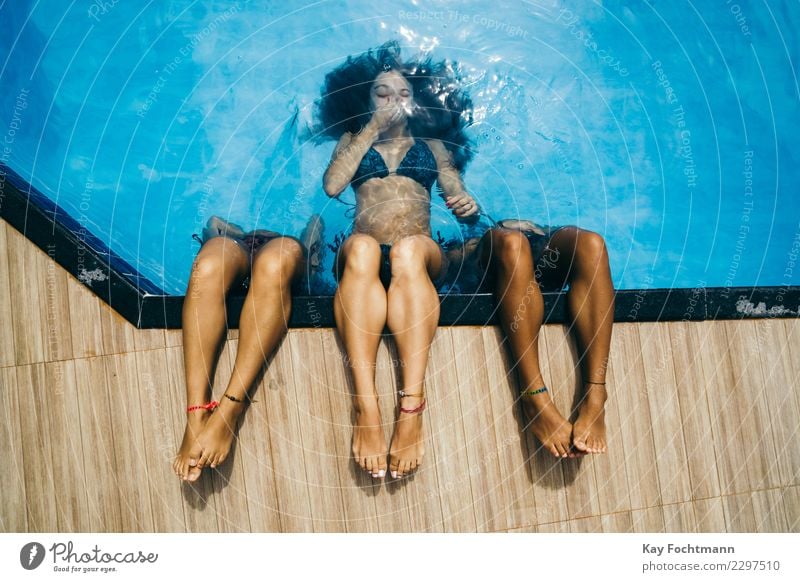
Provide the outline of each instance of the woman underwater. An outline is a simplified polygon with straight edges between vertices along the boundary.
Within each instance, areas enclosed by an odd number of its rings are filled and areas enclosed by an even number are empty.
[[[447,273],[447,259],[442,249],[431,237],[431,191],[435,180],[448,207],[459,221],[474,219],[480,211],[477,204],[465,190],[459,175],[470,156],[464,132],[471,104],[467,97],[457,91],[456,75],[445,62],[401,62],[399,44],[392,42],[349,60],[327,75],[317,110],[321,136],[339,140],[323,179],[325,194],[336,198],[351,184],[357,197],[353,228],[338,250],[334,266],[339,283],[334,302],[335,319],[353,375],[356,418],[352,446],[355,461],[375,478],[383,478],[387,471],[387,448],[382,429],[375,382],[376,357],[384,325],[394,334],[402,373],[398,416],[388,453],[388,472],[397,479],[417,469],[424,455],[421,414],[425,407],[424,378],[428,356],[439,318],[439,301],[436,288]]]

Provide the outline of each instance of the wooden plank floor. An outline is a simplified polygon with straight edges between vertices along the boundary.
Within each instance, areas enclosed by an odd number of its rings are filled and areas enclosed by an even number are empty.
[[[195,486],[182,485],[171,472],[170,461],[182,436],[184,378],[180,331],[137,331],[14,230],[0,222],[0,368],[0,532],[232,531],[341,532],[427,531],[590,532],[800,532],[800,319],[656,324],[619,324],[615,327],[608,380],[609,453],[567,462],[552,459],[527,432],[517,401],[517,379],[499,328],[439,328],[433,345],[427,383],[429,406],[425,413],[426,458],[416,476],[400,482],[371,482],[350,459],[351,385],[337,335],[330,329],[292,330],[270,362],[255,395],[256,401],[241,421],[232,455],[218,471],[207,471]],[[545,326],[540,345],[543,372],[558,405],[568,413],[578,384],[574,343],[566,326]],[[377,376],[385,437],[391,439],[398,375],[395,346],[386,340],[380,346]],[[232,330],[216,371],[215,396],[223,391],[234,360],[238,334]]]

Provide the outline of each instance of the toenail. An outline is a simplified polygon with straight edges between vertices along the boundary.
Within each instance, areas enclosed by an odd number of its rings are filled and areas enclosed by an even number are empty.
[[[385,476],[385,470],[380,470],[378,474],[381,478]]]

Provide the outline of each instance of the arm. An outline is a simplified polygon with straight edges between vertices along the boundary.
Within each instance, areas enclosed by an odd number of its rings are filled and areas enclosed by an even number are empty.
[[[465,190],[460,174],[453,164],[451,154],[440,140],[426,140],[437,162],[438,174],[438,183],[440,187],[442,197],[455,216],[460,219],[471,217],[476,220],[480,212],[480,208],[473,198]]]
[[[323,178],[323,187],[326,194],[331,197],[336,197],[344,191],[354,175],[362,159],[377,137],[378,132],[368,124],[361,133],[355,134],[345,132],[340,139],[335,149],[328,167]]]

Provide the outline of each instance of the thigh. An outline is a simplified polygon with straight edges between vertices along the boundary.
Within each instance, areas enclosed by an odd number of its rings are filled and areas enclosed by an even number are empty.
[[[574,266],[577,242],[581,229],[574,226],[561,227],[553,232],[542,253],[536,260],[536,274],[543,286],[563,288],[569,281]]]
[[[393,263],[398,254],[402,255],[406,249],[412,251],[403,259],[419,260],[424,266],[431,280],[436,281],[443,275],[447,267],[447,259],[441,246],[430,237],[426,235],[412,235],[398,240],[394,244],[390,255],[390,259]]]

